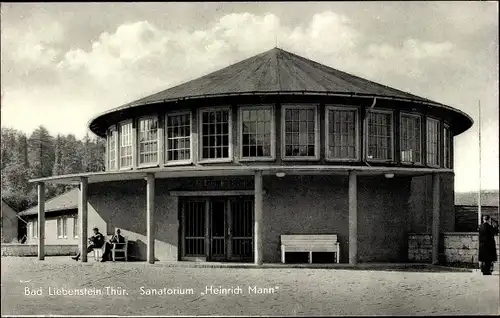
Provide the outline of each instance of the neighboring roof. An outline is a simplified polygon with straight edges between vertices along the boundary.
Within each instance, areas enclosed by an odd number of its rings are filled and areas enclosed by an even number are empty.
[[[55,197],[50,199],[45,202],[45,212],[51,212],[62,211],[66,210],[77,209],[78,207],[79,189],[75,188],[67,192]],[[38,213],[38,205],[37,205],[19,213],[18,215],[34,215]]]
[[[1,209],[2,217],[5,214],[11,214],[16,215],[17,213],[15,209],[11,206],[3,199],[2,199]]]
[[[477,192],[455,192],[455,205],[470,206],[477,206],[478,202],[477,201]],[[481,206],[494,206],[499,207],[499,190],[491,190],[489,191],[481,191]]]
[[[99,121],[105,115],[137,106],[156,103],[171,102],[188,99],[240,95],[246,94],[293,93],[338,94],[349,96],[353,95],[397,98],[408,101],[425,103],[446,108],[459,113],[470,121],[458,130],[464,131],[472,125],[472,119],[464,113],[451,107],[356,76],[340,71],[278,48],[274,48],[266,52],[254,56],[209,74],[115,108],[96,117],[89,124],[91,131],[104,137],[103,128],[104,123]]]

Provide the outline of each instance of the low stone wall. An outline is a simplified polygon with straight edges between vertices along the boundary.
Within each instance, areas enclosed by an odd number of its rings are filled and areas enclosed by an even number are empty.
[[[440,262],[447,263],[462,263],[473,264],[478,262],[478,232],[448,232],[441,234],[440,243]],[[432,235],[427,233],[421,234],[415,234],[413,233],[409,235],[409,240],[408,244],[409,248],[408,253],[408,257],[409,261],[418,262],[428,262],[432,261]],[[497,255],[500,255],[499,242],[499,238],[497,235],[496,238]]]
[[[1,256],[38,256],[38,245],[34,244],[1,244]],[[75,255],[78,249],[78,245],[45,245],[45,256],[60,256]]]

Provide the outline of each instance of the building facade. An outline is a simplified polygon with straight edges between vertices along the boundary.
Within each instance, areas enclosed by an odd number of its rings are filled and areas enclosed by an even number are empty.
[[[12,243],[13,241],[17,241],[18,237],[18,230],[19,224],[18,226],[17,212],[8,204],[2,199],[1,208],[1,243]]]
[[[82,224],[88,224],[88,209],[95,211],[105,223],[108,234],[118,228],[143,251],[140,258],[149,260],[253,261],[257,264],[280,261],[280,234],[337,234],[341,245],[340,262],[403,261],[408,259],[407,234],[431,231],[434,235],[433,260],[437,260],[439,232],[454,230],[454,207],[453,138],[473,125],[471,118],[459,110],[333,69],[283,50],[276,48],[202,77],[106,112],[93,119],[88,126],[96,135],[107,139],[106,171],[31,180],[39,184],[38,218],[44,223],[44,183],[80,184],[79,217]],[[80,245],[85,249],[88,231],[85,225],[80,230]]]

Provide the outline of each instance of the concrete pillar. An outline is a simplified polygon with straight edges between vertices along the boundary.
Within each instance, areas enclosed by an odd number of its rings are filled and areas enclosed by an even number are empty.
[[[263,251],[262,228],[263,199],[263,192],[262,171],[255,171],[255,180],[254,185],[255,189],[254,200],[254,260],[255,264],[260,265],[263,263]]]
[[[38,256],[39,260],[44,260],[45,256],[45,251],[44,247],[45,243],[45,183],[38,183]]]
[[[147,207],[146,215],[147,213],[147,260],[149,264],[154,264],[155,260],[155,223],[154,219],[155,207],[155,177],[153,173],[148,173],[146,178],[147,184],[147,204],[146,209]]]
[[[357,254],[357,199],[357,175],[355,171],[350,171],[349,176],[349,187],[348,191],[349,211],[349,264],[353,265],[357,264],[358,255]]]
[[[440,227],[440,176],[438,173],[434,173],[432,179],[433,184],[432,189],[433,196],[432,197],[432,264],[439,264],[439,249]]]
[[[80,242],[81,262],[87,262],[88,230],[88,180],[86,177],[82,177],[80,181],[80,193],[78,205],[79,212],[78,215],[79,219],[80,231],[79,236]]]

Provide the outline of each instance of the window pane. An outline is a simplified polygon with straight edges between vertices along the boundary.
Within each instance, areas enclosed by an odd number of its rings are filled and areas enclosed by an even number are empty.
[[[315,115],[315,110],[308,107],[288,109],[285,106],[285,112],[286,114],[290,113],[290,116],[285,116],[285,156],[302,157],[315,157],[315,142],[316,138],[315,125],[316,116]]]
[[[242,158],[263,157],[270,157],[270,146],[269,151],[265,149],[264,145],[270,145],[271,143],[271,107],[265,107],[267,108],[251,109],[242,109],[242,123],[243,127],[242,142]]]
[[[440,139],[439,132],[439,121],[433,119],[427,118],[427,147],[426,145],[427,152],[427,164],[430,165],[435,165],[435,166],[439,165],[439,143]]]
[[[112,170],[116,169],[116,136],[117,138],[116,128],[113,126],[109,129],[107,138],[108,148],[108,170]]]
[[[328,111],[328,137],[329,141],[327,147],[327,155],[329,158],[342,159],[356,159],[356,152],[355,150],[357,146],[356,141],[356,110],[349,110],[333,109]]]
[[[167,115],[167,137],[166,146],[167,154],[167,161],[186,160],[190,160],[190,132],[191,118],[189,113],[181,114]],[[207,131],[208,127],[204,125],[202,126],[203,131]]]
[[[132,123],[120,124],[120,167],[128,167],[132,166]]]
[[[392,160],[392,114],[371,111],[368,116],[368,159],[387,160]]]
[[[444,139],[445,143],[444,148],[445,146],[444,153],[444,160],[445,168],[451,168],[452,166],[452,162],[451,151],[452,147],[453,137],[449,128],[445,126],[444,131]]]
[[[229,110],[214,110],[212,111],[203,111],[202,114],[202,156],[203,159],[212,159],[229,158],[228,148],[229,149]],[[251,117],[257,114],[248,113],[243,116]],[[248,126],[248,131],[255,130],[255,126],[252,127]]]
[[[158,142],[157,135],[158,122],[157,118],[146,118],[139,120],[139,164],[158,163],[158,159],[157,148]]]
[[[400,133],[401,161],[409,163],[421,163],[421,120],[419,116],[414,116],[403,114],[401,116]]]

